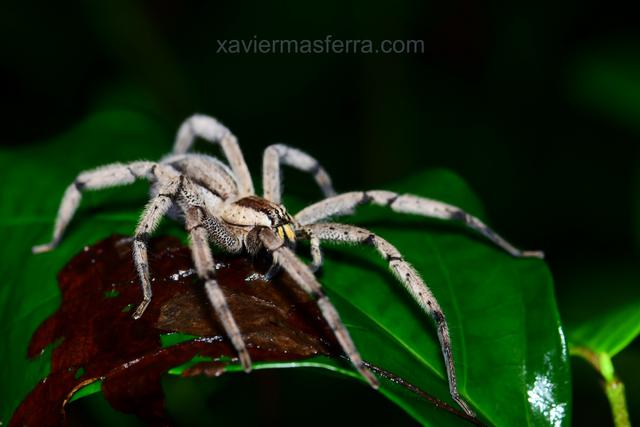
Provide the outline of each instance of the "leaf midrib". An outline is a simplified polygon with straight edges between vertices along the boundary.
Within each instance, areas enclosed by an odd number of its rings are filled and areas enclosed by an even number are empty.
[[[427,235],[426,239],[430,247],[433,249],[438,266],[442,270],[448,290],[451,295],[452,306],[456,314],[456,319],[461,319],[461,313],[459,308],[457,299],[453,290],[453,284],[440,251],[433,239],[432,235]],[[466,385],[467,373],[468,373],[466,344],[464,334],[458,334],[462,349],[461,354],[463,360],[465,379],[465,387]],[[491,423],[495,425],[495,421],[483,411],[481,406],[476,403],[468,394],[463,395],[467,401],[487,419],[491,421]]]

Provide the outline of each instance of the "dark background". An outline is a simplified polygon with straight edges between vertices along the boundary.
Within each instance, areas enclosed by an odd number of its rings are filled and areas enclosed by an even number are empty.
[[[9,146],[36,143],[65,130],[93,112],[108,109],[134,109],[156,117],[172,131],[193,111],[217,116],[237,134],[253,172],[259,168],[262,149],[273,142],[285,142],[314,154],[331,173],[339,190],[379,187],[424,168],[447,167],[464,177],[483,200],[491,223],[507,238],[522,247],[546,250],[561,302],[573,297],[563,286],[578,272],[596,265],[630,265],[637,259],[640,223],[640,19],[624,1],[593,2],[551,1],[490,3],[465,0],[446,2],[395,2],[384,5],[364,1],[284,2],[273,4],[150,1],[70,2],[32,3],[12,0],[3,2],[0,11],[0,76],[3,113],[1,143]],[[219,54],[217,40],[253,38],[263,39],[361,39],[424,40],[424,54]],[[610,424],[607,404],[589,367],[575,362],[574,423]],[[639,353],[637,342],[621,358],[619,375],[639,378],[633,363]],[[278,412],[299,403],[295,393],[282,392]],[[287,374],[279,379],[282,388],[293,387],[297,377]],[[363,392],[360,407],[372,409],[373,394]],[[287,183],[304,191],[305,180],[291,180]],[[391,407],[389,417],[410,422]],[[631,398],[631,411],[638,407],[638,396]],[[346,408],[347,402],[332,402]]]

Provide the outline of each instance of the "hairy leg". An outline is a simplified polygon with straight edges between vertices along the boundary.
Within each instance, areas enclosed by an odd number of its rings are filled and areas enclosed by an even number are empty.
[[[143,300],[134,312],[133,317],[138,320],[141,317],[151,301],[152,295],[147,248],[149,236],[155,229],[162,218],[167,212],[172,205],[174,200],[180,195],[181,189],[185,178],[181,175],[160,187],[158,194],[149,202],[145,208],[135,232],[133,242],[134,263],[139,276],[143,293]]]
[[[134,259],[141,281],[144,297],[143,301],[136,310],[133,317],[137,319],[141,317],[150,302],[152,295],[147,253],[147,242],[150,234],[155,228],[174,202],[186,214],[194,209],[200,214],[198,224],[205,227],[209,236],[219,245],[230,253],[238,253],[242,248],[242,242],[219,221],[215,218],[206,216],[204,209],[205,203],[201,196],[199,186],[183,175],[179,176],[160,188],[156,197],[148,204],[136,229],[134,239]]]
[[[274,262],[282,266],[283,268],[302,289],[315,299],[324,318],[332,330],[343,350],[355,367],[373,388],[379,387],[379,382],[369,369],[365,365],[337,311],[324,293],[321,286],[309,268],[288,248],[284,246],[284,241],[276,236],[269,228],[262,228],[259,234],[260,239],[268,250],[273,253]]]
[[[317,160],[301,150],[281,144],[275,144],[265,148],[263,159],[263,197],[275,203],[281,203],[282,180],[280,168],[281,164],[287,165],[305,172],[312,174],[314,179],[320,188],[325,198],[334,196],[336,193],[332,185],[330,177],[326,171],[321,166]]]
[[[401,195],[390,191],[377,190],[362,192],[348,192],[316,203],[305,208],[294,217],[302,225],[312,224],[333,216],[347,215],[356,207],[365,204],[372,204],[389,207],[395,212],[419,215],[427,217],[458,221],[478,232],[513,256],[520,257],[533,257],[542,258],[544,253],[537,251],[523,251],[516,248],[492,230],[477,218],[467,213],[455,206],[427,198],[405,194]]]
[[[210,142],[220,144],[225,155],[237,180],[239,196],[242,197],[255,194],[251,176],[236,138],[227,128],[214,118],[209,116],[196,114],[185,120],[179,129],[173,151],[176,154],[184,154],[190,149],[197,137],[202,138]]]
[[[310,249],[312,260],[310,267],[314,273],[320,269],[322,265],[323,261],[323,257],[320,245],[320,239],[315,234],[311,234],[309,239],[310,243]]]
[[[199,276],[205,280],[205,290],[217,316],[227,335],[238,353],[241,364],[246,372],[250,372],[252,363],[247,349],[238,326],[230,310],[223,293],[215,278],[216,271],[214,262],[208,240],[208,228],[201,210],[196,207],[192,207],[187,210],[186,217],[187,229],[190,235],[193,259]]]
[[[234,197],[238,194],[238,187],[232,172],[229,167],[216,158],[206,155],[189,153],[187,154],[172,154],[162,159],[161,163],[170,165],[189,177],[193,181],[205,187],[218,197],[224,200]]]
[[[309,227],[304,227],[296,232],[297,239],[308,240],[310,245],[311,263],[309,266],[312,272],[316,273],[322,266],[323,262],[323,256],[321,248],[321,240],[311,231]]]
[[[457,387],[457,382],[453,355],[448,327],[445,317],[436,299],[430,290],[412,266],[404,260],[399,251],[387,241],[365,229],[349,225],[328,223],[308,225],[304,230],[321,240],[336,242],[367,244],[375,248],[389,263],[390,268],[421,308],[433,318],[437,327],[438,335],[444,358],[451,396],[467,414],[474,416],[473,412],[460,396]]]
[[[96,169],[80,173],[72,184],[68,186],[62,199],[56,219],[51,242],[33,247],[33,253],[45,252],[53,249],[59,244],[66,229],[77,209],[81,200],[82,192],[89,190],[95,190],[130,184],[138,178],[142,178],[163,183],[178,175],[168,168],[153,162],[141,161],[127,164],[117,163],[103,166]]]

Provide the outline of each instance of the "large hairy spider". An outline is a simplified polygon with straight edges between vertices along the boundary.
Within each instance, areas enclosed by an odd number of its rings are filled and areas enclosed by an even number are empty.
[[[263,197],[256,196],[250,174],[235,136],[213,117],[194,115],[185,121],[179,129],[173,152],[158,162],[138,161],[125,164],[115,163],[80,173],[64,194],[56,219],[52,242],[32,248],[34,253],[49,251],[56,247],[79,204],[82,192],[133,183],[138,177],[151,181],[151,200],[145,208],[135,232],[133,243],[134,262],[141,282],[144,298],[132,316],[137,319],[142,316],[152,297],[147,251],[147,239],[165,214],[183,220],[190,237],[191,250],[198,275],[205,281],[206,292],[218,318],[239,355],[240,362],[247,373],[251,370],[251,360],[240,331],[216,280],[216,269],[209,242],[234,255],[245,251],[253,255],[264,249],[273,255],[273,265],[262,278],[272,277],[281,267],[314,299],[345,353],[356,368],[372,387],[378,388],[378,381],[365,365],[338,313],[325,294],[313,272],[322,265],[321,241],[372,245],[388,262],[390,268],[420,307],[434,319],[445,362],[451,396],[469,415],[474,413],[459,395],[449,332],[445,317],[435,297],[416,271],[389,242],[367,230],[351,225],[325,222],[328,218],[349,214],[358,206],[368,204],[386,206],[396,212],[422,215],[428,217],[460,221],[515,257],[542,256],[540,252],[520,251],[495,233],[479,220],[454,206],[426,198],[380,190],[349,192],[336,196],[329,176],[314,158],[299,150],[280,144],[269,146],[263,154]],[[291,216],[281,203],[281,163],[312,174],[326,198]],[[188,153],[197,136],[220,145],[230,166],[209,155]],[[295,255],[295,241],[303,238],[310,242],[312,261],[308,266]]]

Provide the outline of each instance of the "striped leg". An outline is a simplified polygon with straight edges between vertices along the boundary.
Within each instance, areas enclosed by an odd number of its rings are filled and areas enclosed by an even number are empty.
[[[35,253],[40,253],[52,250],[59,244],[65,231],[80,203],[83,192],[87,190],[95,190],[118,186],[131,184],[138,178],[143,178],[153,181],[165,182],[172,177],[172,171],[165,167],[152,162],[140,161],[127,164],[117,163],[103,166],[96,169],[80,173],[76,179],[66,190],[62,199],[56,219],[52,239],[49,243],[36,246],[31,250]]]
[[[226,157],[237,180],[239,196],[242,197],[255,194],[251,176],[236,138],[227,128],[214,118],[209,116],[196,114],[185,120],[179,129],[173,151],[176,154],[183,154],[189,151],[197,137],[199,137],[213,143],[219,143]]]
[[[312,174],[314,179],[320,188],[325,198],[335,196],[336,194],[329,175],[316,159],[302,151],[282,144],[277,144],[269,146],[265,149],[263,159],[263,197],[275,203],[281,203],[281,198],[282,184],[281,179],[280,164],[284,164],[308,173]]]
[[[447,220],[453,220],[461,222],[470,228],[480,233],[496,245],[515,257],[530,257],[543,258],[543,253],[539,251],[523,251],[516,248],[492,230],[477,218],[465,212],[459,208],[442,202],[422,197],[406,194],[402,195],[389,191],[377,190],[362,192],[348,192],[316,203],[305,208],[295,216],[296,221],[303,225],[315,223],[330,217],[349,214],[355,207],[365,204],[372,204],[389,207],[395,212],[419,215],[423,216]]]
[[[143,293],[143,300],[134,312],[133,317],[138,320],[141,317],[151,301],[152,295],[147,248],[149,236],[155,229],[162,218],[167,212],[172,205],[174,200],[180,195],[184,181],[184,177],[180,175],[159,188],[158,194],[149,202],[145,208],[135,232],[133,243],[134,263],[139,276]]]
[[[320,245],[320,239],[314,234],[310,234],[310,249],[312,260],[310,267],[314,273],[318,271],[321,267],[323,263],[323,258],[322,251]]]
[[[215,278],[216,270],[210,247],[208,241],[209,231],[209,227],[201,210],[195,206],[187,210],[186,217],[186,224],[191,240],[191,248],[194,262],[199,276],[205,280],[205,290],[217,316],[227,335],[238,353],[241,364],[246,372],[250,372],[252,364],[249,353],[247,349],[238,326],[230,310],[223,293]]]
[[[162,159],[161,163],[170,165],[193,180],[206,188],[219,198],[225,200],[238,194],[238,187],[232,172],[227,165],[215,158],[207,155],[189,153],[187,154],[172,154]]]
[[[297,284],[315,300],[324,318],[332,330],[343,350],[358,371],[372,387],[378,388],[379,384],[378,380],[365,365],[337,311],[324,293],[321,286],[309,268],[288,248],[284,246],[284,241],[276,236],[274,232],[267,228],[262,228],[259,234],[260,239],[268,250],[273,253],[274,262],[282,266]]]
[[[385,240],[367,230],[355,226],[329,223],[315,224],[305,227],[305,231],[321,240],[346,243],[367,244],[373,246],[389,263],[389,267],[419,305],[426,312],[433,318],[437,326],[438,336],[444,357],[450,391],[452,397],[468,415],[474,416],[474,413],[467,404],[460,396],[458,391],[454,361],[448,327],[445,317],[436,299],[430,290],[412,266],[404,260],[399,251]]]
[[[310,245],[311,264],[309,264],[309,267],[314,274],[322,267],[323,261],[323,256],[321,248],[321,242],[319,238],[314,234],[311,231],[308,227],[304,227],[296,232],[297,238],[301,240],[308,240]]]

